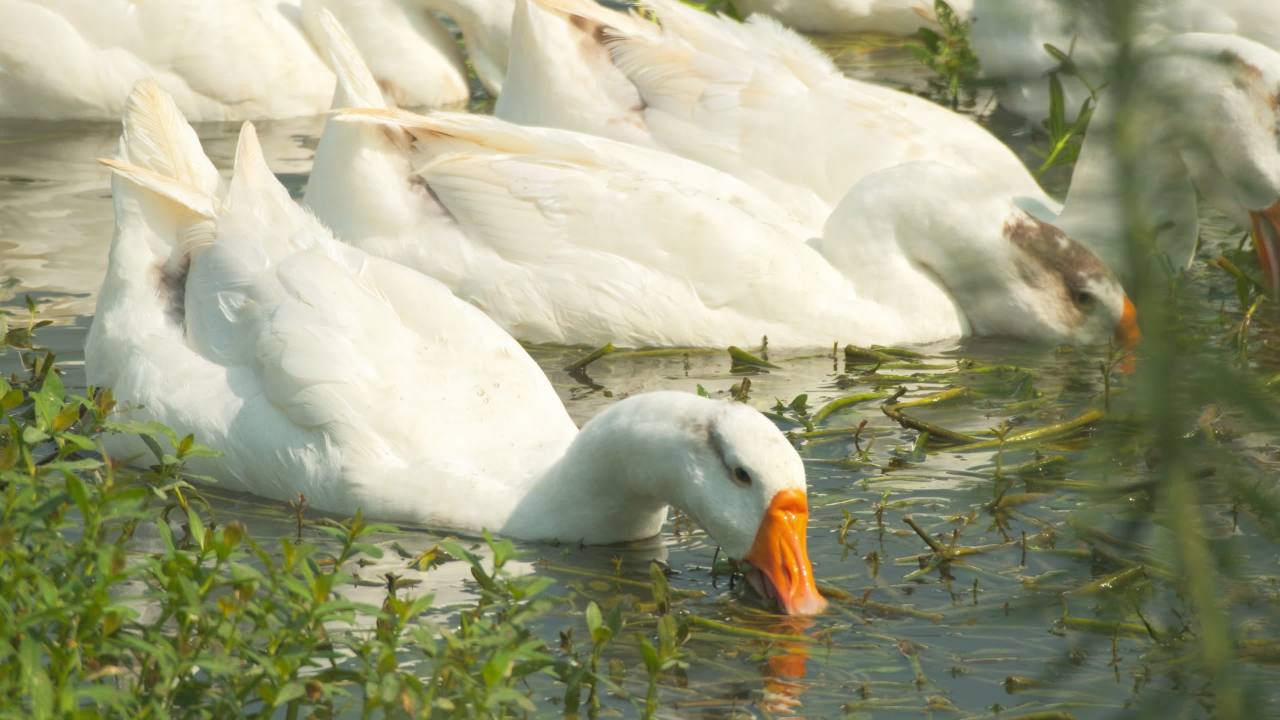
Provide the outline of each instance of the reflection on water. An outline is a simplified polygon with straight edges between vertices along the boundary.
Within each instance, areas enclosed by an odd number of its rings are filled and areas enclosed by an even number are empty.
[[[811,554],[819,581],[842,592],[825,615],[811,620],[781,620],[742,596],[742,587],[710,572],[714,549],[700,531],[675,522],[653,542],[621,547],[522,545],[526,560],[512,569],[553,577],[564,605],[544,622],[544,636],[581,625],[581,610],[591,598],[606,606],[648,602],[647,568],[650,558],[665,559],[673,570],[672,587],[695,596],[680,606],[724,627],[693,625],[685,651],[689,669],[663,681],[662,711],[680,717],[915,715],[925,710],[989,713],[998,707],[1014,713],[1067,709],[1082,715],[1118,712],[1131,702],[1170,692],[1192,692],[1144,663],[1149,645],[1127,637],[1102,639],[1062,630],[1062,593],[1094,576],[1094,561],[1075,539],[1045,536],[1087,501],[1068,489],[1045,493],[1010,512],[991,513],[994,452],[920,454],[913,449],[916,433],[900,428],[870,403],[840,410],[826,424],[851,429],[845,434],[810,439],[802,446],[811,486]],[[46,301],[60,322],[41,336],[71,371],[70,386],[84,384],[76,375],[113,225],[108,176],[93,160],[113,153],[119,126],[99,124],[0,124],[0,276],[19,279],[19,289]],[[990,340],[922,347],[934,364],[952,369],[959,358],[1035,369],[1034,377],[1012,368],[964,377],[975,398],[931,409],[931,421],[976,433],[1008,418],[1016,428],[1066,420],[1101,397],[1097,352],[1040,350]],[[740,379],[723,353],[646,357],[607,356],[576,377],[562,370],[583,351],[535,347],[532,351],[579,423],[626,395],[657,389],[697,390],[724,397]],[[951,382],[929,370],[865,372],[823,352],[771,353],[780,369],[752,376],[750,402],[762,411],[806,393],[811,409],[851,393],[904,386],[916,397]],[[424,529],[410,529],[373,538],[385,554],[379,562],[355,570],[362,581],[347,593],[376,606],[383,599],[385,574],[393,572],[446,606],[473,599],[467,566],[452,562],[425,572],[411,565],[441,537]],[[296,196],[302,192],[322,118],[258,124],[268,159]],[[948,582],[909,579],[919,567],[920,540],[902,521],[907,514],[932,533],[963,532],[964,545],[989,547]],[[219,518],[241,520],[259,538],[290,537],[296,529],[287,509],[258,499],[210,492]],[[225,171],[232,164],[237,126],[204,124],[197,129],[214,164]],[[634,641],[622,638],[607,654],[629,668],[621,687],[643,698],[644,679]],[[865,67],[909,85],[921,76],[912,66],[890,60]],[[1245,570],[1274,573],[1274,558],[1241,547],[1239,563]],[[1041,692],[1008,679],[1057,672],[1058,686]],[[609,694],[606,707],[633,714],[632,700]],[[1005,454],[1005,468],[1036,459],[1022,450]],[[1244,516],[1235,531],[1246,537],[1257,531]],[[306,528],[307,540],[325,544],[327,536]],[[1074,601],[1071,612],[1088,615],[1087,602]],[[1055,452],[1074,453],[1080,446],[1062,442]],[[1068,672],[1057,671],[1065,657],[1073,660]],[[1218,241],[1232,231],[1218,223]],[[138,534],[139,549],[155,539]],[[845,58],[886,57],[851,53]],[[858,461],[862,451],[876,464]]]
[[[19,278],[23,291],[58,293],[51,311],[54,316],[65,317],[92,314],[93,299],[103,275],[113,225],[109,175],[94,159],[115,156],[121,128],[110,123],[19,121],[1,121],[0,126],[0,277]],[[300,194],[323,120],[319,117],[258,123],[259,133],[272,166],[292,192]],[[208,154],[223,172],[231,167],[239,125],[232,124],[200,124],[196,129]]]

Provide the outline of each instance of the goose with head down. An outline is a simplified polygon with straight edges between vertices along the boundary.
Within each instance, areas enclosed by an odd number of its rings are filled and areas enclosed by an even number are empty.
[[[1132,258],[1119,214],[1114,142],[1108,132],[1093,132],[1082,151],[1065,205],[1050,198],[1011,150],[972,119],[906,93],[845,77],[826,57],[804,39],[767,18],[753,17],[744,23],[702,13],[672,0],[646,0],[662,26],[582,0],[520,0],[512,29],[512,50],[522,52],[523,67],[542,68],[554,59],[555,71],[513,72],[495,113],[516,122],[573,129],[659,148],[706,163],[755,184],[780,181],[811,190],[833,207],[854,184],[876,172],[905,162],[932,161],[983,173],[987,187],[1094,250],[1123,278],[1133,278],[1135,258],[1162,270],[1185,268],[1193,258],[1198,232],[1196,189],[1261,237],[1275,230],[1277,148],[1274,129],[1280,120],[1272,91],[1280,56],[1258,43],[1230,35],[1183,35],[1141,50],[1137,92],[1125,99],[1128,108],[1145,107],[1140,152],[1144,219],[1160,232],[1152,250]],[[1103,126],[1116,111],[1116,99],[1103,95],[1094,122]],[[1219,62],[1226,56],[1246,58],[1245,62]],[[601,85],[611,88],[608,94],[590,94]],[[1264,266],[1270,264],[1266,249],[1259,244]],[[920,186],[920,194],[940,191]]]
[[[1132,312],[1115,277],[1087,250],[991,191],[982,175],[936,163],[906,164],[875,175],[853,189],[817,232],[747,183],[711,168],[664,153],[581,133],[519,126],[489,117],[443,113],[421,116],[388,108],[335,23],[331,49],[340,78],[335,105],[363,106],[330,119],[321,140],[304,201],[347,242],[433,275],[519,338],[537,342],[642,346],[721,346],[751,342],[766,334],[774,346],[828,346],[837,339],[866,343],[921,343],[973,333],[1060,342],[1099,343],[1134,336]],[[922,198],[919,186],[938,190]]]
[[[814,613],[826,604],[816,589],[806,548],[806,476],[799,456],[778,429],[750,406],[673,392],[641,394],[619,401],[577,430],[541,369],[507,333],[436,280],[338,242],[314,217],[296,205],[265,165],[252,126],[243,128],[230,187],[222,194],[218,174],[167,95],[144,82],[128,100],[119,159],[111,160],[117,227],[85,354],[88,382],[111,387],[131,418],[157,420],[223,451],[199,469],[229,488],[281,500],[304,494],[315,509],[473,532],[488,529],[519,538],[611,544],[658,534],[671,504],[685,511],[731,556],[750,561],[788,613]],[[146,452],[122,436],[110,450],[123,458]]]
[[[171,94],[187,117],[198,122],[303,116],[321,113],[331,100],[334,76],[312,46],[319,12],[327,8],[342,21],[365,56],[382,88],[404,106],[438,107],[465,103],[470,95],[465,60],[451,33],[429,10],[441,2],[465,30],[475,68],[493,93],[501,87],[512,0],[337,0],[167,0],[163,2],[135,2],[131,0],[0,0],[0,117],[118,120],[131,87],[139,80],[152,78]]]
[[[776,18],[788,26],[804,32],[827,33],[877,32],[904,35],[914,34],[922,26],[937,27],[934,2],[926,0],[736,0],[734,7],[745,13],[766,14]],[[969,13],[974,0],[951,0],[949,4],[954,12],[963,17]]]

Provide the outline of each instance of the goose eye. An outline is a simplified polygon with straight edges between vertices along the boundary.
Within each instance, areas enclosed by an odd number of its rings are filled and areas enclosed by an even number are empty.
[[[752,481],[751,475],[743,468],[739,466],[734,469],[732,474],[735,481],[742,486],[746,487],[751,485]]]
[[[1073,300],[1078,307],[1086,310],[1092,307],[1096,303],[1096,298],[1091,292],[1083,290],[1073,292]]]

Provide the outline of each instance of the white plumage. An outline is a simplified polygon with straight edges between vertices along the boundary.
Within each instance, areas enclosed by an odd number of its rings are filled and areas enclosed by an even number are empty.
[[[769,421],[746,405],[669,392],[644,394],[618,402],[578,431],[538,366],[506,332],[432,278],[337,242],[317,220],[295,204],[264,163],[252,124],[242,129],[231,186],[226,190],[172,101],[152,83],[144,83],[129,97],[119,159],[110,161],[118,226],[85,355],[89,382],[112,387],[130,417],[159,420],[180,433],[193,433],[224,454],[200,468],[228,487],[284,501],[303,493],[314,509],[477,532],[485,528],[518,537],[600,543],[641,539],[659,532],[671,503],[688,513],[733,557],[750,559],[769,579],[787,612],[815,613],[825,605],[814,584],[805,546],[806,504],[804,467],[792,446]],[[137,439],[117,436],[111,450],[119,455],[142,454]]]
[[[814,211],[802,219],[748,184],[708,167],[656,150],[562,130],[522,127],[480,116],[438,113],[425,117],[384,109],[356,112],[329,124],[322,137],[305,200],[344,240],[433,275],[523,340],[564,343],[721,346],[752,341],[763,335],[783,346],[821,346],[838,340],[870,343],[925,342],[973,332],[1053,340],[1106,341],[1123,314],[1124,295],[1108,271],[1081,247],[1047,232],[1005,196],[992,192],[982,175],[937,164],[906,164],[859,182],[820,229]],[[358,56],[337,51],[341,102],[379,106]],[[1082,311],[1070,287],[1092,285],[1097,306]],[[1012,237],[1022,224],[1033,228],[1020,246]],[[1066,250],[1079,250],[1079,263],[1058,262]],[[925,199],[911,190],[924,184],[938,190]],[[335,25],[335,48],[348,48]]]
[[[0,117],[113,120],[119,118],[133,83],[149,77],[169,93],[187,118],[204,121],[303,116],[324,111],[333,96],[334,76],[311,44],[320,11],[328,9],[343,23],[386,93],[405,106],[445,106],[465,103],[470,95],[464,58],[448,29],[432,14],[425,0],[169,0],[162,2],[136,2],[132,0],[0,0]],[[457,16],[472,49],[472,59],[486,87],[498,91],[504,71],[511,0],[477,0],[448,3],[443,9]],[[472,22],[477,13],[498,21]]]

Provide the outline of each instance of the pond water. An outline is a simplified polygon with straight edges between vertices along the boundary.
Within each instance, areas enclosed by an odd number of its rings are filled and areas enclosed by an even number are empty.
[[[1088,718],[1138,709],[1187,717],[1206,716],[1203,680],[1187,676],[1130,614],[1119,627],[1091,582],[1117,571],[1106,550],[1167,541],[1160,528],[1122,526],[1123,498],[1107,505],[1089,488],[1102,480],[1122,484],[1131,479],[1125,466],[1099,470],[1088,434],[1030,447],[925,453],[916,447],[918,433],[889,419],[873,401],[849,406],[818,424],[845,432],[797,440],[808,471],[811,507],[810,550],[819,581],[834,592],[831,611],[810,620],[787,619],[768,613],[727,576],[710,573],[715,549],[702,532],[675,519],[654,542],[624,547],[522,545],[517,571],[555,578],[553,593],[564,600],[539,626],[549,640],[568,627],[585,636],[581,612],[587,601],[633,604],[648,600],[648,563],[656,557],[669,565],[679,613],[767,633],[750,637],[696,623],[685,647],[688,671],[662,678],[659,717],[824,717],[1005,716],[1061,711]],[[967,341],[914,349],[928,356],[908,367],[857,365],[829,352],[769,353],[776,369],[752,374],[734,372],[727,353],[657,356],[606,356],[575,376],[561,369],[584,353],[583,348],[530,348],[579,423],[626,395],[664,388],[726,396],[749,377],[749,403],[766,412],[803,394],[810,412],[838,397],[905,387],[910,400],[958,383],[972,389],[967,396],[918,412],[940,426],[976,434],[1008,421],[1015,432],[1069,420],[1105,403],[1100,350],[1034,348],[997,341]],[[84,385],[78,364],[113,228],[108,176],[93,159],[114,154],[118,126],[69,123],[0,125],[0,277],[16,278],[15,296],[31,292],[58,322],[41,337],[71,372],[70,385]],[[419,573],[407,561],[441,539],[428,530],[408,528],[377,539],[388,552],[379,564],[358,570],[372,580],[391,570],[419,583],[411,592],[433,592],[443,608],[471,598],[468,569],[456,562]],[[1274,600],[1277,570],[1274,546],[1260,539],[1253,520],[1224,503],[1209,509],[1213,532],[1234,535],[1236,570]],[[304,188],[322,118],[258,124],[270,163],[296,196]],[[258,538],[286,537],[295,531],[290,514],[276,503],[210,492],[221,520],[241,519]],[[839,51],[850,73],[919,88],[926,76],[898,47]],[[951,564],[949,573],[919,571],[930,549],[905,520],[909,518],[926,533],[981,550]],[[624,664],[623,691],[643,699],[645,679],[635,642],[624,638],[605,655]],[[232,163],[237,126],[199,126],[206,150],[221,169]],[[1254,458],[1274,478],[1275,438],[1242,437],[1231,451]],[[1280,697],[1280,671],[1266,664],[1245,664],[1242,670],[1272,689],[1254,701],[1274,705]],[[605,697],[605,715],[636,716],[642,703],[613,693]],[[1206,323],[1216,320],[1220,295],[1202,269],[1193,281],[1204,286]],[[998,113],[989,122],[1024,151],[1028,134]],[[1211,217],[1206,246],[1236,241],[1233,229]],[[1141,619],[1159,629],[1174,626],[1179,600],[1168,598],[1163,616]],[[556,688],[534,688],[542,715],[557,715]],[[1252,625],[1260,636],[1275,636],[1274,617],[1262,604]],[[352,596],[378,605],[383,591],[373,584],[347,590]],[[791,432],[805,429],[789,410],[777,422]],[[634,630],[652,632],[652,621],[635,620]],[[306,530],[310,542],[325,543],[325,535]]]

